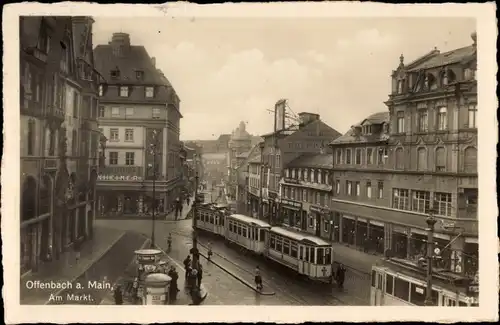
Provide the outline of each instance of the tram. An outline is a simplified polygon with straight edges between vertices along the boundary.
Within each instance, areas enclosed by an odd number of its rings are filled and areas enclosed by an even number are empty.
[[[204,203],[200,205],[197,209],[197,228],[211,233],[216,235],[223,236],[225,235],[225,217],[227,206],[223,204]]]
[[[370,302],[371,306],[424,306],[427,288],[426,281],[426,268],[410,261],[396,258],[387,258],[383,260],[381,265],[373,265],[371,273],[371,279]],[[469,278],[441,269],[433,269],[432,291],[431,295],[434,306],[453,307],[470,307],[479,306],[478,294],[471,289],[476,283]]]
[[[298,273],[315,280],[329,280],[332,275],[332,248],[330,243],[318,237],[304,234],[280,227],[272,227],[268,233],[268,249],[266,255],[269,259],[273,260],[294,270]]]
[[[271,227],[271,225],[264,221],[239,214],[233,214],[226,217],[226,224],[224,236],[227,241],[234,243],[256,254],[264,254],[266,249],[266,233]]]

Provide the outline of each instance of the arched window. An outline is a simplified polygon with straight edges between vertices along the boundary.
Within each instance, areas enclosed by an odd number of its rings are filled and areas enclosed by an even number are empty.
[[[464,154],[464,172],[476,172],[477,170],[477,149],[473,147],[469,147],[465,149]]]
[[[35,123],[33,120],[29,120],[28,122],[27,139],[27,155],[31,155],[30,156],[34,155],[35,139]]]
[[[401,148],[397,148],[395,151],[395,168],[400,170],[404,169],[404,158],[403,149]]]
[[[427,168],[427,150],[424,148],[418,148],[417,153],[417,170],[421,171],[425,171]]]
[[[445,171],[446,169],[446,155],[445,148],[441,147],[437,148],[435,153],[436,157],[435,156],[436,166],[436,171]]]

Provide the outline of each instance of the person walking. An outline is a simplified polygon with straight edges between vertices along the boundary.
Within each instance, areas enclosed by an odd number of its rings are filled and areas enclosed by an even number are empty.
[[[197,274],[196,272],[197,278],[197,284],[198,288],[201,288],[201,283],[203,275],[203,268],[201,264],[202,263],[198,263]]]
[[[260,268],[258,265],[255,270],[255,282],[257,290],[259,290],[259,291],[263,289],[261,273]]]
[[[189,278],[191,265],[191,258],[189,254],[183,262],[185,269],[185,279],[187,280]]]
[[[341,289],[343,289],[344,282],[345,278],[345,274],[346,270],[344,266],[341,264],[339,268],[339,273],[338,277],[339,287]]]
[[[167,275],[170,277],[171,277],[171,281],[169,289],[169,296],[171,301],[175,301],[177,297],[177,294],[179,291],[177,282],[178,278],[179,277],[177,272],[175,266],[172,265]]]
[[[114,300],[116,305],[122,305],[123,303],[123,295],[121,290],[121,286],[119,285],[117,285],[114,291]]]

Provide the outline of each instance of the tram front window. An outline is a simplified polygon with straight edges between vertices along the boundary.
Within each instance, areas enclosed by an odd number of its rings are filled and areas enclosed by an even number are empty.
[[[331,254],[331,248],[325,248],[325,261],[324,261],[326,265],[330,265],[332,263]]]
[[[318,248],[316,249],[317,255],[317,259],[316,264],[321,265],[325,264],[324,261],[324,249],[322,248]]]
[[[264,229],[260,229],[259,231],[260,231],[259,237],[259,241],[264,242],[265,240],[265,233]]]

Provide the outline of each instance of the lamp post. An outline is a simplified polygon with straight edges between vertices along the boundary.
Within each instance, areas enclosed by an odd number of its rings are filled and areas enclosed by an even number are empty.
[[[152,165],[148,163],[148,167],[153,169],[152,190],[152,194],[153,198],[152,203],[152,223],[151,244],[151,248],[155,248],[155,220],[156,198],[156,179],[157,175],[156,164],[156,160],[158,141],[158,132],[155,128],[152,132],[152,141],[150,144],[150,153],[153,159]]]
[[[426,295],[424,304],[427,306],[433,306],[432,293],[432,272],[434,240],[434,228],[437,221],[434,217],[435,210],[434,207],[429,210],[429,216],[426,220],[428,227],[426,230],[427,232],[427,265],[426,284],[427,288],[426,289]]]
[[[194,157],[195,167],[195,195],[192,208],[193,214],[192,229],[193,227],[192,234],[192,238],[193,246],[191,250],[192,255],[193,267],[197,267],[199,258],[198,254],[197,243],[197,214],[198,196],[199,176],[197,168],[197,156],[195,153]]]

